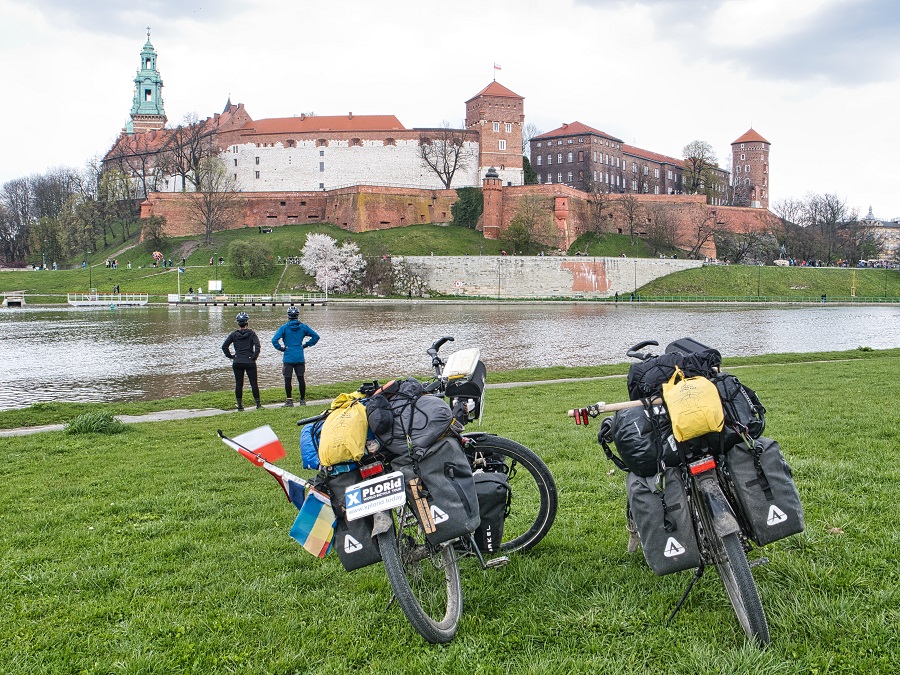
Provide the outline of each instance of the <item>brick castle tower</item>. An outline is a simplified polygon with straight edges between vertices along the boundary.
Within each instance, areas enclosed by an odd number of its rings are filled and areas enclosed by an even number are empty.
[[[746,200],[748,205],[755,208],[769,209],[769,157],[770,143],[751,127],[750,129],[731,144],[732,148],[733,185],[736,191],[740,191]]]
[[[141,52],[141,63],[134,80],[135,85],[133,103],[131,111],[131,121],[126,131],[130,133],[135,133],[163,129],[167,120],[164,110],[161,92],[163,84],[160,74],[156,66],[157,53],[150,41],[150,30],[148,26],[147,40]]]
[[[466,128],[478,132],[480,140],[479,175],[484,175],[490,167],[494,167],[501,182],[521,186],[524,182],[522,154],[522,144],[524,117],[524,98],[506,88],[495,80],[472,98],[466,102]]]

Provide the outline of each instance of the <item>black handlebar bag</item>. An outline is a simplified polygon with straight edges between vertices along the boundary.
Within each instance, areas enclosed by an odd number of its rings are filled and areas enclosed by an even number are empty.
[[[337,520],[333,545],[346,571],[352,571],[381,561],[380,549],[372,536],[374,517],[370,515],[351,521],[346,519],[345,494],[348,488],[363,480],[358,468],[326,477],[326,486],[331,495],[331,500]]]
[[[432,544],[439,544],[474,532],[480,524],[478,500],[472,469],[459,441],[451,436],[447,436],[425,449],[416,449],[391,461],[391,467],[404,473],[408,500],[425,532],[426,539]],[[418,496],[413,489],[413,482],[417,478],[419,482],[417,486]],[[428,514],[422,514],[418,508],[427,508]]]

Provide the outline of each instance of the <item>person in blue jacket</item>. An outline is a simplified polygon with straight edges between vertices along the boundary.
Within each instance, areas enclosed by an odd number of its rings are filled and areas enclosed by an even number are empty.
[[[294,305],[288,308],[288,322],[278,328],[271,341],[273,346],[279,351],[284,352],[282,371],[284,378],[286,398],[285,407],[292,407],[294,403],[292,397],[292,384],[293,376],[297,375],[299,395],[298,405],[306,405],[305,360],[304,349],[315,345],[319,340],[319,335],[311,328],[298,320],[299,310]]]

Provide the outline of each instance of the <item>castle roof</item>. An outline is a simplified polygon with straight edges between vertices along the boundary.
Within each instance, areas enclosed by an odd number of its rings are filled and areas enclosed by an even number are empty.
[[[267,134],[329,132],[342,131],[346,132],[387,131],[401,131],[406,129],[394,115],[355,115],[351,114],[340,116],[308,116],[304,115],[297,117],[263,119],[247,122],[242,129],[242,134]]]
[[[660,163],[666,163],[680,166],[684,164],[684,160],[675,158],[636,147],[624,143],[622,146],[623,153]]]
[[[468,100],[467,103],[481,96],[488,96],[524,99],[496,81],[493,81],[477,94]]]
[[[610,140],[622,143],[621,139],[602,131],[596,129],[577,121],[570,123],[564,123],[561,127],[534,137],[532,140],[538,140],[546,138],[553,138],[561,136],[569,136],[582,134],[585,135],[598,135]]]
[[[739,143],[752,142],[761,142],[769,144],[771,143],[763,137],[751,127],[750,129],[737,139],[732,142],[732,145]]]

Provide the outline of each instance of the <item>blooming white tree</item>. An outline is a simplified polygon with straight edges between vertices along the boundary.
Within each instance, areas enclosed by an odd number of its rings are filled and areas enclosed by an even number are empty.
[[[359,275],[366,265],[357,245],[352,242],[344,242],[339,248],[335,239],[325,234],[317,233],[308,233],[302,251],[301,266],[307,273],[315,277],[317,286],[321,289],[326,289],[338,292],[347,292],[356,286]]]

